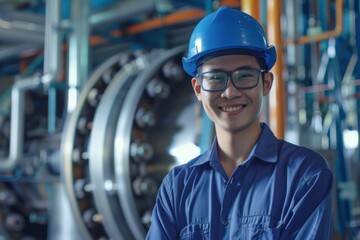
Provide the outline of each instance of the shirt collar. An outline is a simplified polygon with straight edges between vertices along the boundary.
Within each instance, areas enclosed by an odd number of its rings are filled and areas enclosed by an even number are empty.
[[[266,123],[261,123],[262,131],[262,132],[255,146],[254,152],[254,156],[264,161],[273,163],[277,162],[278,156],[278,151],[279,139],[277,139],[271,130]]]
[[[263,161],[273,163],[277,162],[278,154],[278,146],[279,140],[275,136],[271,130],[266,123],[261,123],[262,131],[258,140],[251,152],[249,156],[254,156]],[[207,151],[203,153],[193,165],[194,166],[203,165],[201,164],[207,163],[214,162],[212,163],[219,164],[219,159],[217,138],[215,138],[211,146]]]

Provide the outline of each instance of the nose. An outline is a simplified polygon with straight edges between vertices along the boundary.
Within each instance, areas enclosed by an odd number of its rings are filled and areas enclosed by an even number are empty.
[[[227,80],[229,80],[226,87],[221,94],[221,97],[227,98],[229,99],[240,96],[241,95],[241,91],[235,87],[230,78]]]

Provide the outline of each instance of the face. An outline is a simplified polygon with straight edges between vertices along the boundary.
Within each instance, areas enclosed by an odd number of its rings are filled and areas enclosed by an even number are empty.
[[[237,132],[256,126],[258,127],[260,122],[260,115],[263,98],[268,95],[272,85],[273,79],[273,74],[269,72],[260,75],[259,83],[255,88],[243,90],[235,88],[229,78],[227,87],[222,91],[214,92],[204,91],[201,87],[199,80],[195,78],[192,79],[192,85],[195,93],[199,101],[201,101],[204,109],[209,117],[215,124],[216,131],[222,130],[232,132]],[[210,59],[202,65],[200,72],[205,72],[215,70],[231,71],[243,67],[248,67],[260,69],[259,63],[254,56],[242,55],[227,55]]]

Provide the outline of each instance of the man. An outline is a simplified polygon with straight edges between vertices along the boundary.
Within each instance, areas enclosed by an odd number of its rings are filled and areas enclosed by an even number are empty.
[[[209,150],[186,164],[173,168],[164,179],[159,191],[147,239],[302,239],[331,239],[331,199],[332,175],[325,160],[318,154],[306,148],[294,145],[282,140],[277,139],[266,124],[259,121],[263,98],[268,95],[273,83],[273,74],[269,71],[276,62],[276,54],[274,46],[268,46],[263,30],[256,20],[243,12],[226,7],[220,7],[217,11],[203,18],[195,28],[189,42],[188,56],[183,58],[183,66],[186,72],[193,77],[191,81],[195,94],[215,126],[216,138]]]

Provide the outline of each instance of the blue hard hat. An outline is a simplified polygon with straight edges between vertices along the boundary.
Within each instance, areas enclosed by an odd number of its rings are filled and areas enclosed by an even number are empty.
[[[182,61],[184,70],[191,76],[195,76],[197,68],[203,63],[211,58],[223,55],[236,54],[240,54],[253,55],[264,60],[267,70],[270,70],[276,62],[276,51],[274,46],[269,46],[266,39],[264,31],[260,24],[251,16],[239,10],[236,10],[226,6],[222,6],[217,11],[210,14],[203,18],[196,26],[191,35],[188,47],[188,57],[183,57]]]

